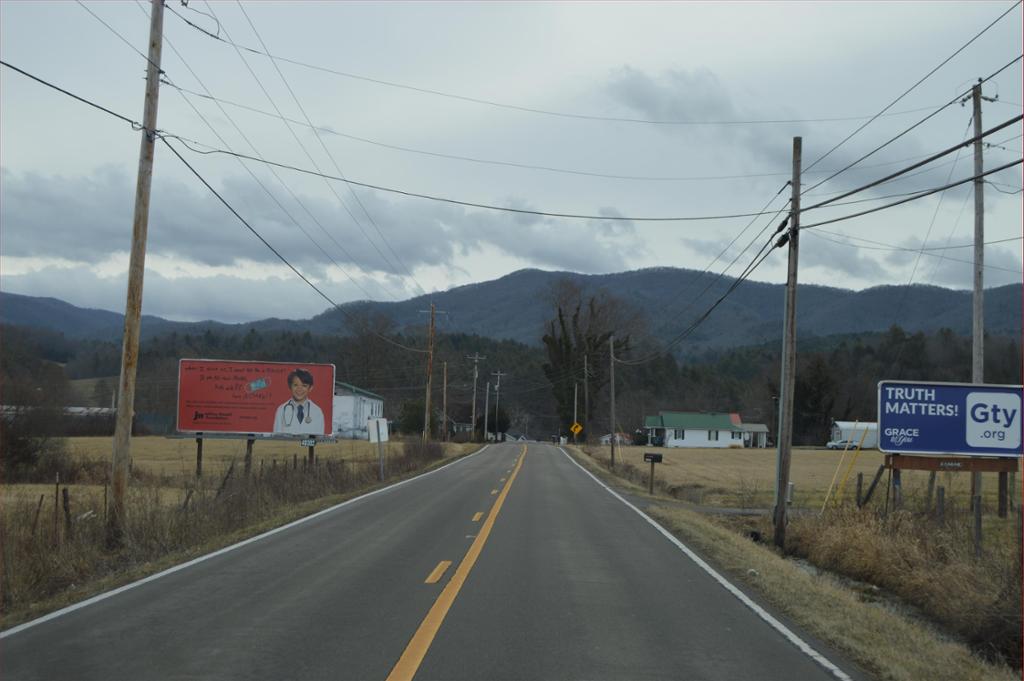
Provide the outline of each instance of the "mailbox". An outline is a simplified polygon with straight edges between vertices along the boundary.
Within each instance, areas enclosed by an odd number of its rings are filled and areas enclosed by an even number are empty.
[[[644,453],[644,462],[652,463],[661,463],[663,459],[663,455],[660,453]]]

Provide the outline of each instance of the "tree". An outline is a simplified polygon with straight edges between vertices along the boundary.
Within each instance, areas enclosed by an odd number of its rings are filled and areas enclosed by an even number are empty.
[[[404,434],[413,434],[422,433],[424,425],[424,411],[425,407],[423,398],[418,400],[407,400],[402,404],[398,421],[400,431]]]
[[[638,327],[638,316],[630,311],[622,301],[603,291],[583,302],[581,291],[576,289],[574,299],[573,291],[563,283],[557,286],[555,293],[556,310],[554,319],[550,320],[542,340],[548,359],[542,368],[551,385],[556,402],[561,432],[567,432],[572,423],[575,392],[577,419],[581,413],[583,423],[590,423],[590,414],[586,412],[586,405],[595,406],[584,390],[594,395],[608,383],[608,343],[612,333],[616,333],[615,354],[620,357],[628,351],[630,344],[628,329]],[[584,378],[584,363],[587,371]]]

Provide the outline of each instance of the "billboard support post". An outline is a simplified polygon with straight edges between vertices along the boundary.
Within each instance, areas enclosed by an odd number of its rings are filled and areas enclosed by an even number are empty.
[[[203,445],[202,433],[197,433],[196,442],[196,478],[199,479],[202,477]]]
[[[314,465],[315,457],[315,445],[308,445],[308,459],[307,464],[311,469]]]
[[[251,474],[252,462],[252,457],[254,442],[254,438],[250,437],[246,439],[246,451],[244,461],[244,473],[247,478]]]

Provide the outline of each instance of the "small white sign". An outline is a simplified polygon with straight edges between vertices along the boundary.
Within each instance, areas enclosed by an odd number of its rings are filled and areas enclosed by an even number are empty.
[[[377,418],[375,419],[368,419],[367,425],[368,429],[369,439],[370,443],[381,442],[387,442],[389,439],[387,418]]]
[[[1019,449],[1021,442],[1021,399],[1012,393],[972,392],[967,395],[966,400],[967,421],[966,426],[966,443],[973,447],[986,447],[1003,448],[1011,450]]]

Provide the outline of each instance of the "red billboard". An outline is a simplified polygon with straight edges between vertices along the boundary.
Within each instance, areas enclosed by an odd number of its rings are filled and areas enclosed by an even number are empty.
[[[312,436],[332,434],[335,367],[330,364],[317,364],[181,359],[179,366],[177,429],[182,432],[217,432],[266,435],[275,434]]]

